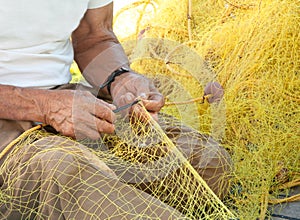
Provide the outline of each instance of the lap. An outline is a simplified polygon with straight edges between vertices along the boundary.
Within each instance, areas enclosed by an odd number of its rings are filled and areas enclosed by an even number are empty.
[[[39,213],[44,216],[51,216],[51,219],[65,219],[61,217],[67,215],[66,219],[71,219],[75,216],[85,218],[97,214],[99,219],[111,217],[117,212],[123,213],[129,219],[142,215],[151,216],[177,216],[181,214],[151,196],[121,182],[112,170],[101,160],[85,146],[67,138],[56,136],[47,136],[35,141],[22,146],[16,146],[7,158],[1,169],[1,176],[3,178],[2,193],[9,195],[9,200],[0,207],[0,214],[4,214],[13,218],[14,215],[19,216],[34,215],[29,213],[33,207],[40,207]],[[136,208],[127,209],[132,206]]]

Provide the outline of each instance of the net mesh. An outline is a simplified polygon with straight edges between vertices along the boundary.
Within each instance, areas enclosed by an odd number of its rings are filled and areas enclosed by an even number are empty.
[[[263,219],[273,211],[268,207],[268,203],[274,204],[279,191],[299,184],[299,113],[300,89],[299,38],[300,12],[299,1],[278,1],[274,0],[260,1],[253,0],[235,1],[220,0],[212,1],[157,1],[139,1],[116,14],[115,26],[127,48],[126,52],[131,58],[132,66],[138,70],[162,81],[160,89],[167,98],[167,106],[162,110],[170,113],[201,132],[209,133],[216,139],[221,141],[231,154],[234,162],[234,171],[231,192],[225,204],[242,219]],[[217,81],[222,85],[225,91],[223,102],[218,105],[203,103],[201,98],[205,92],[205,85],[211,81]],[[121,28],[128,16],[132,19],[131,23],[137,28],[133,31],[125,31]]]
[[[281,202],[275,199],[280,191],[299,184],[299,152],[300,52],[300,21],[300,2],[295,0],[278,1],[274,0],[259,1],[253,0],[237,1],[217,0],[213,1],[148,0],[138,1],[119,11],[115,16],[115,28],[130,59],[132,68],[152,78],[157,87],[166,97],[166,104],[159,117],[159,123],[150,118],[132,121],[120,114],[116,121],[116,135],[103,135],[100,141],[83,140],[79,143],[47,132],[42,129],[20,138],[1,166],[0,172],[2,188],[0,196],[0,214],[3,219],[233,219],[264,219],[269,216],[272,210],[267,208],[268,203]],[[212,98],[222,91],[224,87],[224,98],[214,102]],[[133,30],[121,28],[132,23]],[[79,73],[74,64],[72,71]]]
[[[116,135],[104,135],[100,141],[83,140],[78,142],[40,130],[31,132],[19,141],[8,155],[1,168],[3,187],[1,199],[2,205],[0,211],[2,219],[129,219],[234,219],[234,214],[220,201],[229,191],[229,180],[231,176],[231,160],[227,152],[216,142],[212,138],[186,126],[170,115],[160,114],[160,125],[149,115],[146,119],[132,121],[120,114],[116,123]]]

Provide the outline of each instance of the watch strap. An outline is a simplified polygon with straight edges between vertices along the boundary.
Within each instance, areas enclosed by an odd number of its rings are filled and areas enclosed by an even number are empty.
[[[107,89],[110,95],[111,95],[110,86],[111,88],[111,83],[114,82],[115,78],[118,76],[122,75],[122,74],[131,71],[128,68],[122,67],[118,69],[108,76],[107,80],[100,86],[100,89],[102,89],[106,87],[107,87]]]

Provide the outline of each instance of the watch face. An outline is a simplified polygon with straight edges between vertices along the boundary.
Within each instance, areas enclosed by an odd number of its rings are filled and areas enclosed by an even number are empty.
[[[122,67],[118,70],[129,72],[130,70],[129,69],[125,67]]]

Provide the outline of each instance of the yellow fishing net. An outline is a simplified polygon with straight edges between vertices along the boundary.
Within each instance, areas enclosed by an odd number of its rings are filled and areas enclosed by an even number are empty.
[[[204,133],[209,133],[216,139],[221,141],[231,154],[234,162],[234,174],[231,192],[225,204],[241,219],[263,219],[273,211],[266,206],[281,201],[275,199],[279,191],[299,184],[300,156],[300,44],[300,2],[296,0],[279,1],[273,0],[262,1],[250,0],[183,1],[138,1],[116,13],[115,28],[120,34],[123,43],[135,69],[152,77],[157,81],[163,82],[159,88],[167,97],[167,104],[163,111],[174,115],[187,124]],[[223,102],[218,105],[203,103],[202,99],[205,86],[212,81],[218,81],[225,90]],[[133,33],[124,31],[125,17],[129,17],[136,28]],[[299,195],[290,199],[291,201],[299,199]]]
[[[215,141],[207,135],[200,134],[195,130],[187,127],[171,116],[160,114],[160,125],[149,115],[132,123],[131,119],[124,117],[123,113],[118,113],[115,135],[105,135],[99,141],[83,140],[78,142],[55,135],[46,131],[39,126],[27,132],[5,149],[14,146],[1,167],[2,186],[0,215],[2,219],[235,219],[233,214],[220,200],[228,194],[231,175],[232,163],[228,153]]]
[[[0,158],[6,158],[0,169],[2,186],[0,214],[2,219],[250,219],[264,219],[272,213],[267,204],[283,202],[277,198],[278,193],[292,186],[299,185],[300,155],[300,108],[300,2],[296,0],[278,1],[274,0],[258,1],[254,0],[236,1],[219,0],[209,1],[196,0],[184,1],[143,0],[134,3],[116,13],[114,26],[134,69],[152,78],[157,87],[166,97],[166,103],[157,122],[150,117],[133,121],[118,112],[115,135],[104,135],[100,141],[83,140],[79,143],[47,132],[43,129],[28,132],[10,146],[14,146],[12,150]],[[123,28],[131,24],[133,29]],[[73,71],[78,72],[74,66]]]

